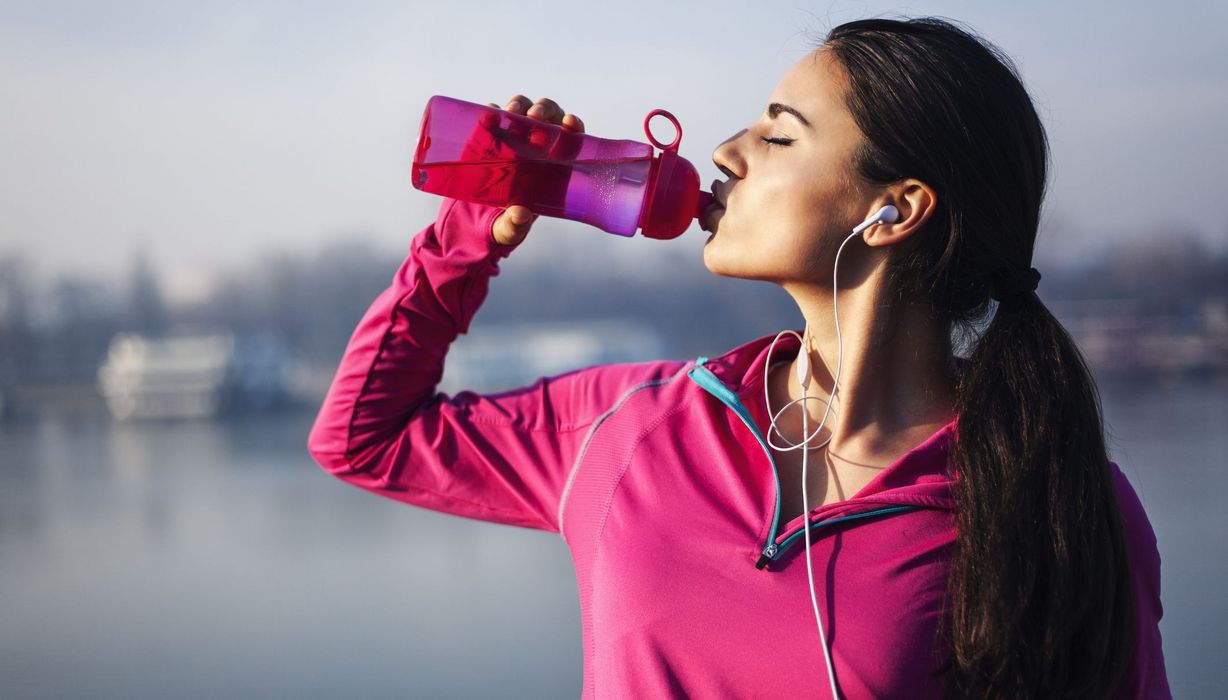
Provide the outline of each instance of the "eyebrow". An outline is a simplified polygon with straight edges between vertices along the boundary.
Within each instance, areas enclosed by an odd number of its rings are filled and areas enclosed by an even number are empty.
[[[797,110],[790,106],[774,102],[768,106],[768,112],[771,118],[775,119],[781,112],[785,112],[794,116],[803,124],[808,127],[812,126],[810,122]]]

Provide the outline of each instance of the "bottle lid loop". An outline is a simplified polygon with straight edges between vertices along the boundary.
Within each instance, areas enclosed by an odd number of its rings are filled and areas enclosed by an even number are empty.
[[[644,130],[649,141],[656,147],[662,150],[669,151],[676,153],[682,137],[682,128],[677,118],[669,112],[663,109],[653,109],[646,117],[644,121]],[[670,120],[677,132],[675,139],[670,144],[665,145],[658,141],[653,135],[649,124],[652,118],[658,115],[663,116]]]

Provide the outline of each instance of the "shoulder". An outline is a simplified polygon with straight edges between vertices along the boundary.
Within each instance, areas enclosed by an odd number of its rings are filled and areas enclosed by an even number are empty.
[[[686,372],[696,366],[696,360],[692,358],[623,363],[606,365],[600,370],[601,383],[605,385],[603,404],[612,409],[634,395],[678,383],[679,379],[684,377]]]
[[[1157,541],[1153,528],[1135,488],[1117,464],[1110,460],[1110,468],[1113,475],[1116,492],[1126,534],[1132,554],[1137,550],[1154,553],[1158,570],[1158,554],[1156,550]]]
[[[1162,616],[1162,606],[1160,598],[1160,582],[1161,562],[1157,540],[1152,524],[1134,487],[1116,462],[1109,462],[1114,479],[1132,575],[1136,588],[1135,594],[1142,609],[1150,609],[1156,621]]]
[[[1163,613],[1160,592],[1160,558],[1155,533],[1136,490],[1116,463],[1110,462],[1121,512],[1137,612],[1135,649],[1133,658],[1115,698],[1171,698],[1164,662],[1162,638],[1159,626]]]
[[[616,409],[632,397],[651,389],[671,383],[695,365],[693,360],[670,359],[634,362],[611,363],[591,366],[539,381],[556,383],[556,389],[565,391],[567,404],[573,407],[572,415],[584,415],[591,422]]]

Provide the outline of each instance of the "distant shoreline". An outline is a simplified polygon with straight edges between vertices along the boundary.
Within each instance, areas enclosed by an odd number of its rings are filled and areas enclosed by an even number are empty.
[[[48,415],[65,415],[83,418],[109,419],[106,402],[94,384],[83,382],[61,382],[63,383],[21,384],[8,387],[3,396],[3,408],[0,412],[0,418],[5,420]],[[1228,368],[1211,371],[1108,371],[1092,366],[1095,379],[1102,393],[1125,394],[1160,391],[1166,393],[1188,387],[1197,387],[1228,392]],[[320,395],[295,395],[286,404],[273,408],[252,412],[271,415],[296,413],[316,410],[324,397]],[[217,418],[224,420],[224,415]]]

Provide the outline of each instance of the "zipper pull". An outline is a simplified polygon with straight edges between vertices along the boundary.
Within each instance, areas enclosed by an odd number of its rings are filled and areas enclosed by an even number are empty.
[[[755,565],[757,569],[762,570],[772,559],[778,551],[779,549],[778,545],[773,542],[765,547]]]

